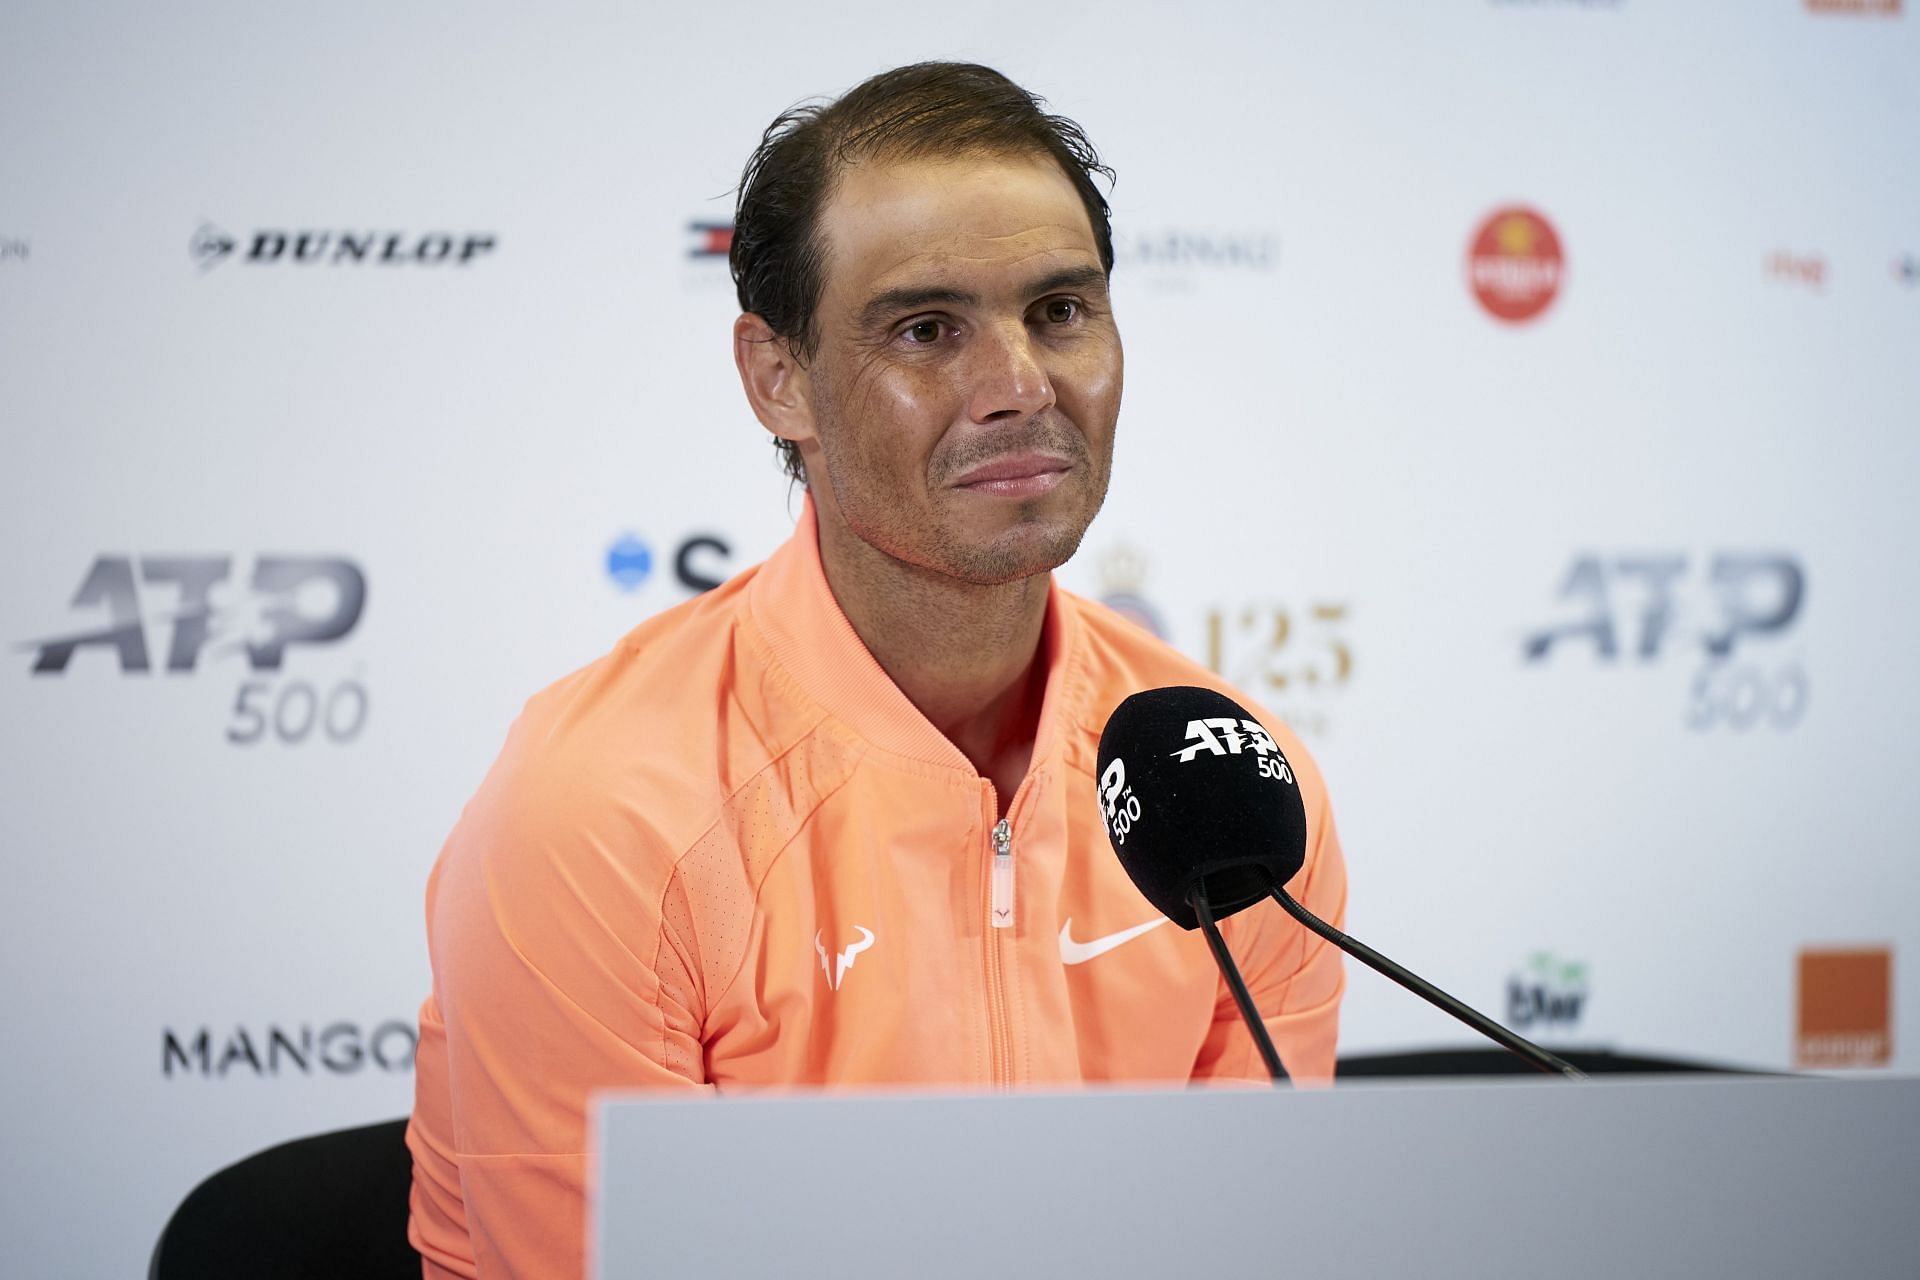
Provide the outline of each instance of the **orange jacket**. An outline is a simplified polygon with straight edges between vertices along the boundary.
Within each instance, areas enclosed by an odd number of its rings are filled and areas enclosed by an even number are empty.
[[[1264,1077],[1258,1057],[1200,935],[1165,924],[1128,881],[1104,835],[1095,786],[1095,750],[1106,715],[1130,692],[1167,683],[1225,687],[1216,677],[1109,610],[1052,587],[1043,640],[1049,675],[1031,765],[998,839],[994,790],[887,678],[837,607],[821,567],[810,505],[791,540],[764,564],[632,631],[612,653],[534,697],[439,855],[426,895],[434,989],[422,1008],[410,1144],[415,1164],[410,1235],[430,1276],[573,1276],[582,1272],[587,1101],[594,1089],[905,1085],[981,1089],[1086,1081],[1155,1082]],[[1286,1064],[1297,1080],[1330,1080],[1343,975],[1338,953],[1265,903],[1222,926]],[[1307,859],[1290,890],[1336,926],[1344,917],[1346,876],[1321,776],[1295,737],[1266,717],[1302,786],[1310,832]]]

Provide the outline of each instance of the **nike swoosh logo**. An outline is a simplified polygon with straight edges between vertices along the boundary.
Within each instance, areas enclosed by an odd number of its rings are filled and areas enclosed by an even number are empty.
[[[1084,963],[1103,954],[1168,922],[1168,917],[1161,916],[1137,926],[1085,942],[1075,941],[1071,935],[1071,917],[1064,923],[1059,935],[1059,947],[1063,964],[1071,966]]]

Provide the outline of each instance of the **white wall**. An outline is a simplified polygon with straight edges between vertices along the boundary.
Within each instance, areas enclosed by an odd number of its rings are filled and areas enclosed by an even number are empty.
[[[135,1274],[172,1206],[206,1172],[294,1134],[403,1114],[411,1097],[406,1024],[427,985],[420,897],[427,866],[525,696],[681,598],[673,553],[709,534],[758,560],[784,536],[792,509],[730,366],[723,259],[693,260],[690,223],[727,220],[739,164],[774,112],[925,56],[983,59],[1080,119],[1121,174],[1113,199],[1129,381],[1116,482],[1068,583],[1095,595],[1128,589],[1304,731],[1329,776],[1352,868],[1352,931],[1498,1017],[1544,952],[1580,1017],[1528,1028],[1545,1039],[1785,1068],[1794,1061],[1796,956],[1806,946],[1892,946],[1896,967],[1920,951],[1919,793],[1909,778],[1920,618],[1920,36],[1914,18],[1819,15],[1797,2],[610,7],[15,6],[0,26],[0,1223],[15,1274]],[[1507,205],[1537,210],[1564,248],[1564,278],[1538,318],[1509,325],[1469,287],[1468,249],[1483,221]],[[248,587],[261,556],[348,561],[365,583],[364,609],[345,635],[290,647],[277,670],[248,657],[291,607],[335,614],[338,589],[317,581],[289,595]],[[450,261],[368,265],[247,261],[258,232],[449,233]],[[1439,1016],[1361,970],[1350,981],[1347,1052],[1462,1039]],[[82,646],[63,672],[34,674],[45,641],[108,628],[124,571],[152,670]],[[1804,588],[1791,620],[1713,664],[1702,640],[1734,618],[1779,615],[1794,571]],[[1896,981],[1892,1067],[1912,1070],[1920,984]],[[1599,656],[1597,630],[1536,660],[1528,637],[1566,623],[1612,623],[1619,652]],[[605,571],[624,532],[650,547],[652,575],[624,592]],[[1785,709],[1742,730],[1708,707],[1765,687]],[[201,594],[219,630],[203,649],[180,579],[231,563]],[[1640,652],[1662,582],[1672,615]],[[269,1041],[316,1038],[304,1069]]]

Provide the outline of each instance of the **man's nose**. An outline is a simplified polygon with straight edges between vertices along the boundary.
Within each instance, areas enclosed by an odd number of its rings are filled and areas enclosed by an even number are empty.
[[[986,423],[1012,418],[1027,418],[1055,405],[1055,390],[1040,351],[1025,323],[1012,323],[983,330],[974,344],[967,372],[971,386],[970,417],[977,422]]]

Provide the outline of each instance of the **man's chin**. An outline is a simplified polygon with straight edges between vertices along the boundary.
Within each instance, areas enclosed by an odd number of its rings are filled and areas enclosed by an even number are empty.
[[[978,586],[999,586],[1051,572],[1072,557],[1084,535],[1087,523],[1076,521],[1026,520],[994,536],[975,539],[957,539],[948,549],[949,575]]]
[[[869,522],[841,507],[841,516],[855,537],[898,563],[972,586],[996,587],[1045,574],[1065,563],[1075,553],[1099,505],[1087,510],[1086,494],[1057,492],[1032,503],[980,502],[956,494],[923,513],[918,521]]]

